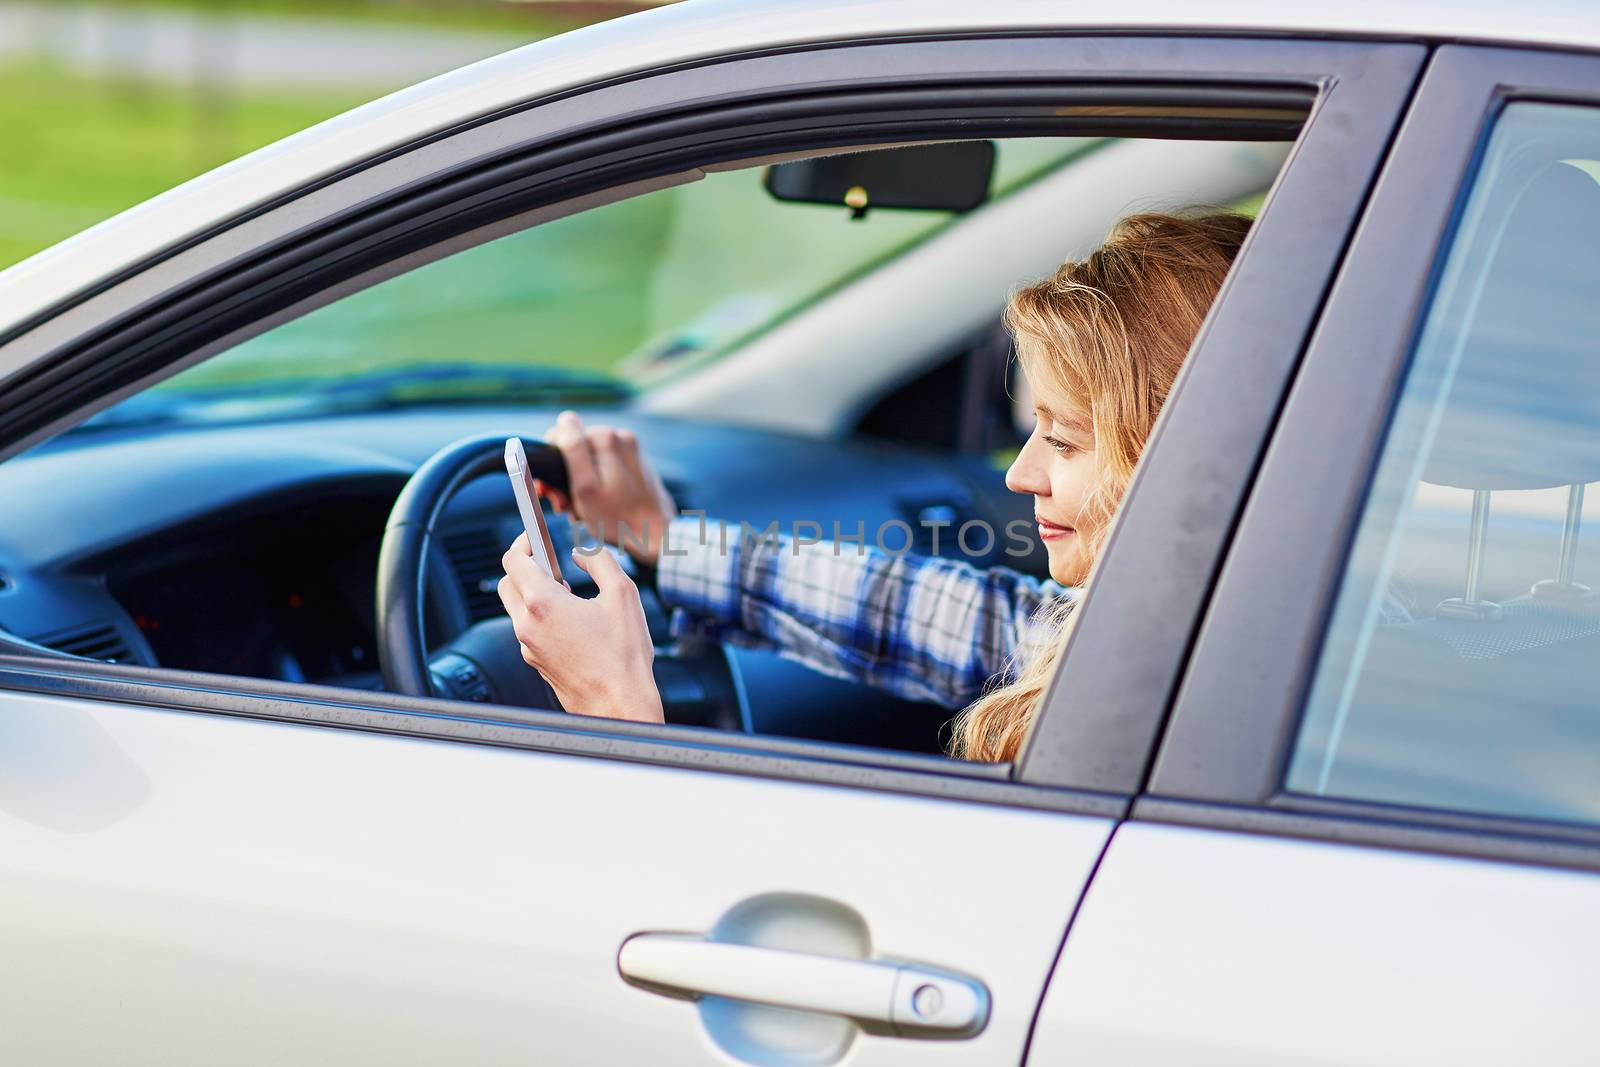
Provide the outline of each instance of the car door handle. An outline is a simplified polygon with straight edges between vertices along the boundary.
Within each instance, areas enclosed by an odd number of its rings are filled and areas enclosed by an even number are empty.
[[[668,933],[639,933],[625,940],[618,954],[618,968],[627,981],[650,991],[681,997],[715,996],[855,1019],[876,1032],[911,1037],[967,1038],[981,1032],[989,1015],[989,994],[984,984],[971,978],[909,964],[830,957],[735,943],[711,941],[695,935]]]

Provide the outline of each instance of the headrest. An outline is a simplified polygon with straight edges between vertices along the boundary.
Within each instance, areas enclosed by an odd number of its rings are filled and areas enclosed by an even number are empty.
[[[1446,332],[1465,331],[1466,340],[1423,480],[1452,487],[1489,490],[1546,488],[1600,480],[1600,183],[1576,167],[1555,161],[1542,169],[1514,200],[1488,268],[1474,314],[1466,321],[1445,324]]]

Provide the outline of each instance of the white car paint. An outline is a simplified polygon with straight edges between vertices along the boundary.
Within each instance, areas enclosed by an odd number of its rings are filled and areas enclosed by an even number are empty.
[[[19,1064],[279,1065],[284,1064],[701,1064],[730,1061],[712,1039],[727,1018],[627,984],[617,972],[617,951],[638,932],[706,933],[739,904],[777,892],[819,898],[861,918],[869,956],[961,971],[989,987],[992,1015],[980,1036],[955,1042],[861,1035],[845,1043],[854,1066],[1016,1063],[1069,914],[1110,829],[1110,820],[537,753],[9,693],[0,708],[0,1063]],[[796,913],[787,947],[840,954],[835,931]],[[798,1047],[820,1036],[780,1011],[761,1022]],[[748,1062],[797,1063],[765,1047]]]
[[[1600,1020],[1591,1003],[1600,955],[1600,878],[1588,873],[1178,827],[1131,823],[1119,828],[1081,908],[1044,1001],[1029,1064],[1099,1065],[1158,1064],[1192,1067],[1307,1067],[1408,1064],[1417,1067],[1593,1065],[1600,1047]]]

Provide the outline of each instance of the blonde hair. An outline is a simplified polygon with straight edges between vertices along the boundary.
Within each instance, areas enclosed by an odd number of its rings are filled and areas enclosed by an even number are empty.
[[[1097,560],[1111,521],[1131,479],[1139,457],[1185,357],[1250,225],[1249,218],[1227,212],[1179,215],[1144,212],[1117,222],[1100,248],[1081,261],[1068,261],[1051,277],[1013,294],[1003,319],[1016,341],[1017,357],[1036,395],[1052,407],[1061,406],[1087,415],[1093,430],[1096,483],[1090,506],[1099,519],[1096,536],[1086,545],[1091,561]],[[1024,660],[1022,642],[1008,669],[990,683],[990,690],[954,720],[951,754],[957,758],[998,762],[1015,758],[1070,634],[1074,600],[1058,597],[1047,600],[1034,621],[1050,638],[1041,652]]]

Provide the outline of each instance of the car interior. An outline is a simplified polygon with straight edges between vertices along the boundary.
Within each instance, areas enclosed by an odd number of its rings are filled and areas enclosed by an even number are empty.
[[[522,528],[498,452],[506,436],[522,436],[532,456],[560,409],[635,432],[680,506],[736,523],[910,524],[924,549],[933,522],[1032,520],[1032,503],[1004,489],[1004,469],[1031,427],[998,317],[1009,290],[1094,247],[1115,219],[1132,211],[1210,204],[1257,210],[1289,152],[1293,132],[1275,128],[1236,137],[1020,137],[823,151],[707,168],[445,257],[331,302],[173,374],[0,466],[0,497],[31,503],[0,515],[0,630],[59,653],[129,664],[369,691],[386,689],[386,646],[416,645],[410,685],[464,702],[530,705],[541,683],[521,661],[496,593],[501,554]],[[704,640],[641,582],[668,722],[922,752],[941,752],[954,709],[906,701],[799,666],[771,650]],[[429,535],[391,552],[384,539],[399,513],[425,517]],[[1004,557],[1002,541],[977,566],[1007,565],[1044,576],[1044,556]],[[419,591],[390,613],[381,574]],[[549,515],[559,558],[575,536],[565,518]],[[576,592],[592,593],[589,577],[567,563],[565,576]]]

